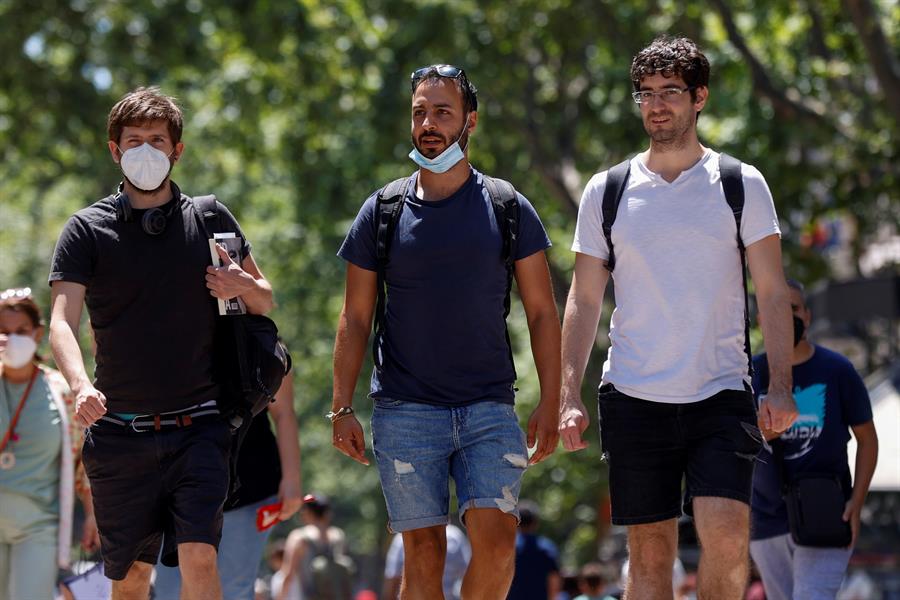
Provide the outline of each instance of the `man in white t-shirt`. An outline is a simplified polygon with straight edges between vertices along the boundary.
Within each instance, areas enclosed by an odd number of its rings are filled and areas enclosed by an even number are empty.
[[[629,572],[626,595],[629,599],[671,597],[671,569],[677,550],[677,520],[684,508],[693,513],[703,552],[699,569],[700,597],[740,599],[747,580],[749,508],[753,464],[761,443],[757,424],[783,432],[797,415],[791,394],[791,309],[781,263],[780,233],[771,195],[762,174],[749,164],[740,166],[733,180],[743,184],[744,198],[740,228],[723,190],[718,153],[699,144],[695,123],[709,96],[709,62],[690,39],[660,37],[636,56],[631,68],[634,96],[651,143],[649,149],[632,159],[618,209],[612,213],[611,249],[603,230],[603,199],[608,171],[595,175],[584,189],[573,246],[577,258],[563,326],[563,380],[560,431],[567,450],[583,449],[588,416],[580,397],[582,379],[595,338],[604,293],[613,263],[616,304],[610,328],[611,350],[604,366],[599,398],[603,458],[609,463],[613,523],[628,526]],[[772,383],[758,416],[751,394],[740,239],[744,247],[761,312],[774,317],[763,324]]]

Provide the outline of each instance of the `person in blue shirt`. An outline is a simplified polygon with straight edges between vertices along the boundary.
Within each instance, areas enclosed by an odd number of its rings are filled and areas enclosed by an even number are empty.
[[[862,380],[850,362],[840,354],[809,342],[806,336],[811,320],[811,311],[807,305],[802,284],[788,279],[794,322],[794,346],[792,358],[793,394],[799,413],[797,421],[779,437],[784,449],[784,477],[789,480],[801,474],[831,474],[840,476],[847,500],[843,518],[850,523],[853,539],[848,548],[818,548],[797,546],[791,538],[786,507],[781,490],[781,477],[775,457],[764,449],[754,472],[752,503],[752,519],[750,553],[760,572],[768,600],[810,599],[833,599],[839,590],[859,529],[860,515],[877,462],[878,444],[869,397]],[[763,354],[755,357],[753,386],[758,398],[767,391],[767,356]],[[851,482],[847,451],[851,430],[857,442],[855,481]],[[778,434],[763,430],[766,440],[776,439]]]
[[[519,531],[516,538],[515,574],[506,600],[555,600],[561,588],[562,580],[560,573],[558,549],[552,541],[546,537],[537,534],[540,522],[539,509],[536,503],[524,499],[520,504],[520,518]]]
[[[513,575],[518,496],[525,469],[549,456],[557,446],[560,380],[560,323],[552,292],[545,250],[551,244],[533,206],[519,193],[514,252],[503,253],[510,220],[496,217],[487,178],[469,164],[466,151],[478,120],[476,90],[462,69],[449,65],[431,65],[414,71],[411,78],[411,159],[420,167],[408,180],[383,273],[387,302],[376,316],[380,266],[377,252],[380,217],[376,192],[365,201],[338,254],[347,262],[345,295],[335,340],[332,412],[333,443],[339,451],[367,466],[363,430],[351,406],[374,315],[383,326],[376,337],[370,395],[375,404],[372,420],[373,445],[392,532],[402,532],[405,556],[401,594],[402,598],[442,599],[441,581],[446,550],[445,526],[449,521],[449,479],[454,479],[461,519],[468,532],[473,555],[462,584],[462,597],[504,598]],[[540,402],[529,420],[527,438],[514,412],[515,372],[505,323],[509,258],[529,327],[533,355],[540,382]],[[537,447],[529,460],[527,447]]]

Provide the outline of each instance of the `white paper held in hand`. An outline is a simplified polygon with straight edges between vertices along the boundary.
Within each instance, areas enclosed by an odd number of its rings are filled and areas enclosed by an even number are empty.
[[[213,267],[214,266],[220,267],[225,266],[216,249],[217,244],[224,246],[232,260],[240,264],[241,239],[237,237],[235,233],[231,232],[224,233],[215,233],[212,238],[208,240]],[[219,315],[235,315],[246,314],[246,306],[239,297],[229,299],[225,300],[217,298]]]

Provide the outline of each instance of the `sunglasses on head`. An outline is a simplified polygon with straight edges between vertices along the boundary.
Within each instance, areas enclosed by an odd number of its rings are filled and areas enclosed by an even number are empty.
[[[461,78],[465,78],[465,73],[463,69],[452,65],[442,64],[437,65],[432,65],[419,68],[412,72],[410,77],[411,85],[411,89],[414,93],[418,84],[427,76],[433,72],[442,77],[454,79]]]

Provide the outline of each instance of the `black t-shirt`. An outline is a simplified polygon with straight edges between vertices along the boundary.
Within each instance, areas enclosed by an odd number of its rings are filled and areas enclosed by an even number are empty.
[[[260,413],[252,420],[238,454],[237,471],[240,487],[228,500],[225,506],[226,510],[231,510],[255,503],[277,493],[282,474],[276,439],[271,429],[267,410]]]
[[[216,305],[206,286],[205,270],[211,263],[210,249],[201,218],[189,197],[183,195],[173,182],[173,203],[160,207],[168,213],[172,209],[165,232],[157,236],[148,235],[142,230],[141,219],[145,211],[134,209],[132,221],[122,222],[117,219],[115,198],[111,196],[77,212],[67,222],[59,238],[52,260],[49,281],[75,282],[86,286],[86,304],[96,342],[95,387],[106,395],[110,412],[162,412],[179,409],[217,398],[220,390],[213,380],[212,355]],[[250,254],[250,247],[234,218],[223,205],[219,205],[220,231],[232,231],[243,239],[242,260]]]

